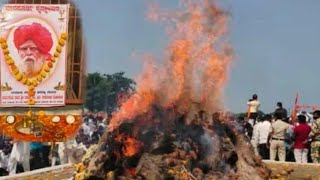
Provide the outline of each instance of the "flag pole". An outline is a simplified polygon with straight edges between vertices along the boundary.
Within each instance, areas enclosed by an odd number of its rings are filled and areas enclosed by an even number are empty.
[[[297,109],[299,96],[298,93],[296,95],[294,104],[293,109],[291,116],[292,122],[294,124],[296,120],[296,115],[297,111],[296,113]]]

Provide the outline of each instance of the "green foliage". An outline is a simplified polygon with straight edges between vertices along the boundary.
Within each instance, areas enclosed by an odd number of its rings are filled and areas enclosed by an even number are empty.
[[[118,96],[121,94],[127,95],[131,93],[135,90],[135,82],[131,79],[124,76],[124,72],[121,72],[109,75],[105,74],[101,75],[100,73],[92,73],[88,74],[87,79],[87,93],[85,106],[88,110],[93,112],[96,111],[104,111],[110,113],[115,110],[118,106]]]

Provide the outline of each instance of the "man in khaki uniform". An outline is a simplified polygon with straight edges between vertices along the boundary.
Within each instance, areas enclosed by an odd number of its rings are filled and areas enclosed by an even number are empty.
[[[275,122],[273,122],[271,127],[269,136],[270,148],[270,160],[275,160],[277,154],[278,154],[279,160],[284,162],[285,160],[286,155],[285,144],[285,134],[287,130],[290,126],[291,125],[287,123],[283,121],[282,122],[283,117],[283,113],[279,111],[276,110],[275,115],[274,113],[275,118]]]
[[[311,149],[311,156],[313,163],[320,163],[320,111],[318,110],[316,111],[314,111],[313,116],[314,122],[312,124],[311,131],[309,136],[312,138]]]

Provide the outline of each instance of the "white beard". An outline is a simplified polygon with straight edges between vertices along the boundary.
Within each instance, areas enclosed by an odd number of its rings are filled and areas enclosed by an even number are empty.
[[[41,70],[44,64],[44,58],[42,57],[38,59],[37,59],[33,56],[26,56],[26,57],[22,59],[21,63],[18,65],[19,69],[26,78],[31,78],[40,73]],[[27,61],[28,59],[32,59],[28,61]]]

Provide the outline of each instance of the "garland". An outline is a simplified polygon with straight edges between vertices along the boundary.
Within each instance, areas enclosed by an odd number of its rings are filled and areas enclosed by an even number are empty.
[[[36,77],[35,79],[29,79],[23,76],[23,75],[15,64],[15,62],[10,55],[10,53],[8,49],[8,45],[6,40],[4,37],[0,37],[0,42],[6,62],[9,66],[11,70],[11,73],[15,76],[16,80],[22,83],[23,84],[28,86],[28,97],[29,97],[28,101],[28,105],[33,105],[36,103],[35,100],[35,87],[36,87],[41,83],[43,79],[47,77],[47,75],[53,67],[54,64],[60,55],[64,46],[66,42],[67,37],[67,33],[61,33],[60,37],[58,41],[58,46],[57,44],[56,49],[52,57],[45,62],[47,62],[43,67],[42,69]]]

